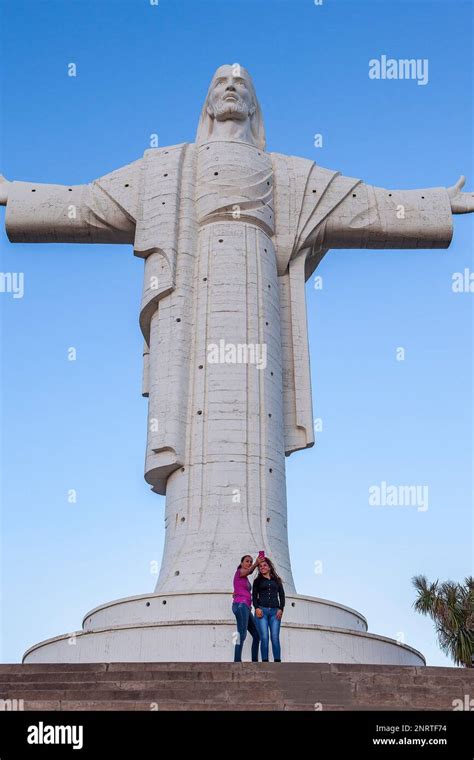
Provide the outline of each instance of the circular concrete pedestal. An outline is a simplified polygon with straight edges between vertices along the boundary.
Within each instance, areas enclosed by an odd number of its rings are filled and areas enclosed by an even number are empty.
[[[185,594],[150,594],[116,600],[93,609],[84,618],[82,631],[48,639],[29,648],[22,659],[26,663],[149,662],[232,662],[236,629],[235,619],[231,611],[232,595],[219,592]],[[300,595],[287,596],[280,636],[283,661],[291,662],[316,662],[409,665],[426,665],[423,655],[414,649],[388,638],[368,633],[366,619],[354,610],[334,602]],[[244,644],[243,660],[250,660],[251,638],[249,634]]]

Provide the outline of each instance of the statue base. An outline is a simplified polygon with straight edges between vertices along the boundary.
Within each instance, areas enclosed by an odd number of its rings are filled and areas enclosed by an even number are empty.
[[[23,663],[165,662],[228,662],[233,660],[236,623],[231,610],[232,598],[229,593],[215,592],[151,594],[130,597],[109,602],[88,612],[84,619],[81,631],[48,639],[31,646],[23,656]],[[391,639],[367,632],[367,623],[361,613],[331,601],[300,595],[287,596],[280,635],[282,659],[287,662],[312,662],[422,666],[426,664],[423,655],[415,649]],[[243,649],[243,660],[250,660],[251,637],[248,633]]]

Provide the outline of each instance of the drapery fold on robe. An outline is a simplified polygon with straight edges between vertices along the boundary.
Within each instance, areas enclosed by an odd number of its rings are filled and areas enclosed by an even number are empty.
[[[144,339],[143,395],[149,397],[147,451],[145,469],[145,478],[155,492],[165,494],[168,475],[184,463],[185,459],[190,371],[189,362],[193,338],[193,284],[197,237],[194,183],[195,179],[196,147],[192,144],[182,144],[161,149],[146,150],[143,161],[143,173],[135,240],[135,255],[145,258],[144,283],[140,319],[140,324]]]
[[[11,182],[6,213],[6,231],[11,242],[134,243],[134,254],[145,259],[140,324],[144,339],[143,395],[149,396],[149,416],[146,478],[156,492],[165,493],[167,476],[185,462],[189,367],[193,335],[193,282],[197,232],[195,198],[196,145],[188,143],[145,151],[144,157],[86,185],[68,186],[21,182]],[[361,181],[315,165],[311,160],[271,153],[274,175],[275,245],[280,286],[285,454],[313,445],[314,441],[311,386],[304,284],[329,248],[448,248],[452,235],[452,216],[449,196],[445,188],[404,191],[393,191],[367,185]],[[173,374],[181,378],[181,385],[167,381],[174,363],[187,367],[186,371]]]
[[[276,226],[275,243],[280,286],[281,324],[282,334],[285,453],[288,455],[295,451],[312,446],[314,442],[310,363],[308,340],[305,284],[308,274],[307,256],[313,253],[313,261],[318,257],[313,246],[308,246],[306,239],[352,190],[360,180],[340,176],[337,172],[318,167],[310,160],[273,153],[275,217]],[[325,251],[319,248],[319,262]]]

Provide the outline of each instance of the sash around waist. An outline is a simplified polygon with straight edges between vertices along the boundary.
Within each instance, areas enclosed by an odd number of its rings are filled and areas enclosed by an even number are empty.
[[[257,229],[263,233],[270,241],[273,241],[274,233],[264,222],[254,218],[245,217],[245,215],[241,215],[240,218],[236,219],[231,216],[227,217],[222,216],[218,219],[206,218],[198,223],[198,230],[200,233],[203,229],[215,224],[220,227],[224,227],[228,224],[240,223],[244,226],[249,226]]]

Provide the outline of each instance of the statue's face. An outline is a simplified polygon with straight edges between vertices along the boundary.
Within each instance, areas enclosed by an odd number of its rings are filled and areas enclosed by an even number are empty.
[[[208,101],[207,107],[209,115],[219,121],[228,119],[232,119],[244,121],[250,117],[255,111],[255,105],[249,85],[248,79],[242,75],[234,75],[230,66],[227,74],[225,68],[214,79]]]

